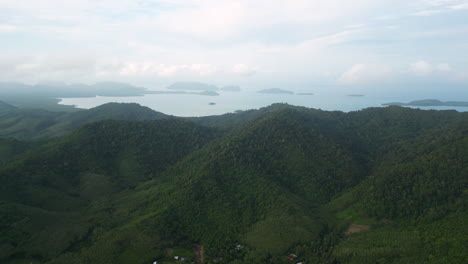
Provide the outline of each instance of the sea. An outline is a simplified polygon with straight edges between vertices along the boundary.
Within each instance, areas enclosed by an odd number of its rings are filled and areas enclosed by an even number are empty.
[[[382,104],[392,102],[402,102],[406,103],[414,100],[431,99],[440,99],[438,98],[424,98],[404,95],[396,96],[381,95],[377,94],[356,95],[342,94],[336,92],[301,95],[297,93],[293,94],[271,94],[259,93],[256,91],[244,91],[236,92],[218,91],[219,96],[211,96],[192,94],[148,94],[140,96],[120,97],[107,97],[101,96],[81,98],[61,98],[60,104],[65,105],[70,105],[80,108],[89,109],[104,104],[112,102],[127,103],[137,103],[141,105],[166,114],[184,117],[219,115],[234,112],[240,110],[258,109],[276,103],[286,103],[292,105],[331,111],[342,111],[344,112],[355,111],[370,107],[383,107]],[[431,109],[440,110],[445,110],[468,111],[468,107],[453,107],[437,106],[435,107],[413,107],[427,110]],[[456,98],[451,100],[456,102]]]

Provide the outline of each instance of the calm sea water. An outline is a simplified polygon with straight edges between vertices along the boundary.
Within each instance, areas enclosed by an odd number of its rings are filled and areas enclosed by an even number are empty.
[[[345,94],[329,93],[322,93],[311,95],[267,94],[263,94],[252,91],[243,91],[241,92],[219,92],[220,96],[207,96],[188,94],[153,94],[141,96],[127,97],[107,97],[71,98],[62,98],[60,104],[69,105],[74,105],[80,108],[92,108],[106,103],[113,102],[137,103],[163,113],[178,116],[199,116],[218,115],[231,112],[238,110],[256,109],[270,105],[274,103],[286,103],[294,105],[325,110],[354,111],[369,107],[380,107],[383,103],[394,102],[407,102],[415,100],[428,99],[419,97],[401,96],[384,97],[376,95],[367,95],[360,97],[353,97]],[[423,109],[431,109],[444,110],[453,109],[459,111],[468,111],[468,107],[417,107]],[[215,105],[210,105],[210,103],[215,103]]]

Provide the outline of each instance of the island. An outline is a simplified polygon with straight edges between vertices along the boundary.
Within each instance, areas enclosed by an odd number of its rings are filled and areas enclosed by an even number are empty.
[[[59,104],[62,98],[77,98],[103,96],[110,97],[119,97],[142,96],[149,94],[189,94],[205,96],[218,96],[217,87],[211,85],[196,83],[178,83],[173,85],[171,90],[156,91],[124,83],[112,82],[100,82],[93,84],[67,84],[62,82],[44,81],[35,85],[31,85],[15,82],[0,82],[0,98],[6,103],[21,108],[42,108],[50,111],[69,112],[80,111],[73,106]],[[188,91],[180,90],[182,87]]]
[[[297,95],[314,95],[314,93],[304,92],[302,93],[297,93]]]
[[[52,111],[68,112],[73,111],[79,111],[75,107],[57,104],[62,100],[58,98],[94,97],[99,96],[125,97],[130,96],[141,96],[150,93],[146,88],[134,86],[125,83],[111,82],[101,82],[93,84],[68,84],[61,82],[44,81],[34,85],[25,84],[17,82],[0,82],[0,98],[7,103],[22,108],[40,108]]]
[[[198,95],[211,96],[217,96],[220,94],[214,91],[208,91],[196,92],[178,91],[149,91],[145,93],[148,94],[172,94],[176,95],[183,94],[181,95],[188,94]]]
[[[174,90],[194,91],[214,91],[219,90],[217,86],[204,83],[194,82],[176,82],[167,87],[167,89]]]
[[[212,105],[210,106],[215,105],[216,105],[216,103],[212,102],[211,102],[207,105]]]
[[[462,107],[468,107],[468,101],[442,101],[434,99],[424,99],[426,100],[422,100],[412,101],[408,103],[395,102],[382,104],[382,105],[387,106],[393,105],[402,106],[441,106]]]
[[[271,89],[266,89],[258,91],[256,92],[258,93],[275,94],[294,94],[294,92],[290,91],[277,88],[269,88]]]
[[[214,91],[202,91],[204,92],[190,93],[191,94],[195,94],[209,96],[217,96],[220,94]]]
[[[350,94],[347,96],[352,97],[363,97],[366,95],[358,94]]]

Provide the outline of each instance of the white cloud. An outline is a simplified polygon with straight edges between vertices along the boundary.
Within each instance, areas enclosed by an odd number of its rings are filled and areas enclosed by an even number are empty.
[[[254,68],[244,64],[235,64],[232,68],[231,70],[234,74],[239,75],[246,76],[250,76],[256,73],[257,72],[257,68]]]
[[[466,0],[422,0],[419,5],[419,9],[424,9],[410,15],[415,16],[430,16],[441,13],[446,12],[450,10],[455,10],[453,11],[466,9],[468,8],[468,4]]]
[[[361,28],[367,26],[367,24],[351,24],[353,25],[348,25],[344,27],[348,29],[352,29]]]
[[[457,10],[468,9],[468,3],[463,3],[465,4],[461,4],[449,6],[450,9]]]
[[[415,13],[412,14],[412,16],[431,16],[442,12],[439,10],[425,10],[423,11],[419,11]]]
[[[442,64],[438,64],[436,68],[438,71],[443,72],[450,72],[451,70],[451,68],[449,64],[445,63],[440,63]]]
[[[72,55],[36,56],[15,55],[1,56],[0,71],[0,79],[8,80],[33,81],[49,79],[56,79],[60,80],[65,79],[71,79],[75,80],[88,79],[95,77],[96,61],[92,55],[84,54]]]
[[[468,81],[468,71],[464,71],[466,72],[460,72],[456,74],[455,73],[454,79],[455,81],[459,81],[464,82]]]
[[[310,49],[326,47],[346,42],[350,40],[358,34],[361,31],[357,30],[346,30],[344,31],[329,35],[308,40],[305,41],[301,43],[297,46]]]
[[[465,1],[463,0],[422,0],[422,3],[426,5],[433,6],[445,6],[458,3],[461,1]]]
[[[338,81],[343,84],[361,84],[380,83],[385,82],[389,80],[392,74],[392,72],[390,68],[386,66],[371,64],[356,64],[342,74]]]
[[[28,78],[66,79],[71,78],[119,78],[131,80],[141,78],[179,78],[204,76],[215,81],[225,78],[248,80],[242,76],[254,76],[247,81],[253,82],[261,78],[271,78],[273,83],[277,78],[300,80],[314,80],[322,72],[330,72],[329,77],[320,79],[331,83],[342,73],[342,69],[360,61],[378,61],[382,64],[400,65],[407,72],[408,63],[404,58],[419,56],[423,57],[432,52],[440,58],[442,52],[447,65],[429,64],[425,69],[420,65],[414,65],[414,73],[425,74],[448,72],[461,64],[459,55],[445,48],[454,46],[452,41],[456,38],[461,53],[466,42],[466,27],[461,27],[459,22],[445,22],[432,29],[443,32],[444,41],[448,44],[442,44],[435,50],[434,45],[425,45],[420,39],[441,38],[435,35],[420,35],[428,26],[417,24],[419,19],[408,19],[408,10],[418,15],[429,15],[441,12],[441,17],[465,8],[467,1],[455,0],[419,0],[415,1],[393,0],[357,0],[353,1],[331,0],[162,0],[76,0],[72,1],[54,0],[0,0],[2,8],[2,21],[0,25],[0,33],[20,31],[22,38],[5,38],[0,41],[0,50],[6,52],[31,54],[33,58],[19,62],[0,61],[0,77],[21,80]],[[377,82],[393,74],[387,67],[365,64],[350,68],[341,78],[341,82]],[[373,16],[394,21],[377,21]],[[50,55],[58,51],[62,54],[57,56]],[[85,55],[68,56],[76,53]]]
[[[0,24],[0,32],[14,32],[18,30],[18,28],[16,26],[7,24]]]
[[[177,75],[188,75],[205,76],[214,74],[218,71],[215,66],[207,64],[193,64],[171,65],[161,64],[153,62],[133,62],[129,63],[125,63],[122,67],[119,72],[113,72],[114,75],[131,76],[129,77],[142,76],[154,76],[167,77]]]
[[[421,76],[426,76],[437,73],[446,73],[452,71],[451,66],[447,63],[442,63],[435,65],[433,65],[427,61],[421,60],[410,65],[410,70],[413,74]]]
[[[433,72],[433,68],[431,64],[425,61],[421,60],[417,62],[411,64],[410,68],[411,70],[414,74],[422,76],[431,74]]]

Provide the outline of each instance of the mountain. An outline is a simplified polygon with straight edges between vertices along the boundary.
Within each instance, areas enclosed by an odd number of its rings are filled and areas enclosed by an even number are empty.
[[[0,113],[2,113],[10,111],[17,109],[17,108],[11,105],[4,102],[0,101]]]
[[[36,140],[54,137],[64,134],[81,125],[96,121],[109,119],[120,120],[153,120],[173,117],[161,113],[133,103],[128,104],[122,103],[110,103],[87,110],[83,110],[76,112],[69,113],[59,112],[54,112],[38,109],[25,109],[10,107],[6,107],[7,111],[2,115],[2,105],[0,105],[0,137],[8,137],[23,140]]]
[[[164,116],[157,120],[104,120],[83,124],[65,135],[26,148],[0,166],[0,262],[5,263],[160,263],[192,262],[227,263],[465,263],[468,232],[466,202],[468,171],[468,114],[454,111],[426,111],[399,107],[373,108],[348,113],[324,111],[280,104],[265,108],[220,116],[184,119]],[[126,119],[152,118],[153,114],[135,105],[105,105],[103,113],[108,117],[109,108],[126,108]],[[93,113],[83,111],[84,120],[90,121],[102,111],[95,109]]]

